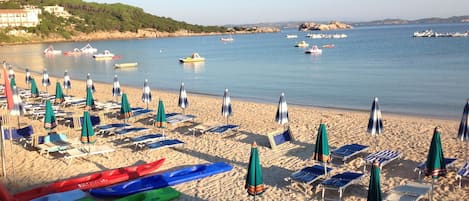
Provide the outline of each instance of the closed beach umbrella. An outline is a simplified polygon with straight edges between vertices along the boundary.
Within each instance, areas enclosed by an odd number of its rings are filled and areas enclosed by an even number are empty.
[[[113,84],[112,93],[113,97],[117,98],[116,99],[116,102],[118,102],[118,97],[122,95],[120,87],[120,83],[119,83],[117,75],[114,76]]]
[[[144,104],[145,102],[147,106],[147,110],[149,106],[148,106],[151,101],[152,101],[152,97],[150,87],[148,83],[148,80],[146,79],[145,78],[144,83],[142,96],[142,100]]]
[[[458,139],[459,139],[466,142],[465,145],[465,157],[466,163],[468,160],[468,152],[469,134],[469,120],[468,116],[469,112],[469,99],[468,99],[464,107],[464,108],[460,124],[458,131]]]
[[[87,88],[86,91],[86,99],[85,110],[90,110],[95,108],[95,104],[94,100],[93,95],[90,88]]]
[[[166,119],[166,115],[163,101],[160,98],[158,104],[157,114],[154,120],[155,120],[155,126],[159,128],[165,128],[167,120]]]
[[[26,68],[25,71],[25,81],[27,85],[29,85],[31,81],[31,76],[30,72],[28,68]]]
[[[178,107],[179,107],[183,110],[183,114],[186,113],[184,112],[186,108],[187,108],[189,104],[188,102],[187,95],[184,85],[184,84],[182,81],[180,88],[180,90],[178,102]]]
[[[367,201],[381,201],[382,199],[382,195],[380,181],[380,172],[379,161],[375,161],[372,166],[371,171],[370,179],[369,184],[367,199]]]
[[[251,147],[251,151],[247,174],[246,178],[245,187],[247,191],[250,196],[254,196],[254,201],[256,195],[260,195],[266,191],[265,186],[263,182],[262,168],[260,164],[259,152],[258,154],[257,144],[254,142]]]
[[[330,162],[330,153],[329,149],[327,132],[325,124],[321,123],[318,130],[315,147],[313,155],[313,159],[323,163],[324,167],[325,175],[327,175],[327,163]]]
[[[53,108],[52,109],[52,105],[50,101],[51,100],[46,100],[46,106],[44,120],[44,127],[46,130],[50,130],[56,127],[57,125],[57,123]]]
[[[13,65],[9,65],[8,75],[9,79],[15,78],[15,74],[13,69],[12,66]]]
[[[50,81],[49,76],[47,72],[47,69],[44,69],[42,79],[42,87],[43,85],[46,89],[46,94],[47,92],[47,87],[50,86]]]
[[[13,90],[13,86],[14,88],[16,86],[16,82],[14,77],[12,78],[10,78],[10,86]]]
[[[87,88],[91,88],[93,93],[95,92],[95,87],[92,80],[90,76],[90,73],[87,74],[86,86]]]
[[[81,137],[80,139],[81,143],[86,144],[91,144],[96,142],[96,139],[94,133],[93,127],[91,121],[90,115],[88,111],[84,111],[83,115],[83,119],[81,133]]]
[[[122,95],[121,101],[121,105],[120,112],[121,118],[123,118],[125,123],[125,121],[126,119],[132,117],[133,115],[130,105],[128,101],[127,96],[124,92]]]
[[[55,98],[55,102],[53,103],[57,104],[60,104],[65,101],[64,95],[62,89],[60,82],[57,81],[56,84]]]
[[[38,97],[39,97],[39,91],[36,83],[34,78],[32,78],[31,81],[31,97],[35,98]]]
[[[10,111],[10,114],[13,116],[17,116],[18,126],[19,129],[20,127],[20,116],[24,114],[25,113],[25,109],[22,101],[20,96],[19,96],[17,87],[15,85],[12,89],[13,95],[13,107]]]
[[[441,143],[440,132],[438,127],[434,128],[434,133],[432,139],[427,157],[425,171],[425,175],[428,176],[432,176],[432,184],[431,201],[433,197],[433,190],[434,182],[440,177],[438,176],[442,176],[446,175],[446,163],[445,163],[443,151]]]
[[[225,89],[223,99],[222,108],[221,112],[222,116],[226,117],[227,123],[228,124],[229,115],[230,117],[232,114],[232,109],[230,97],[228,93],[228,89]]]
[[[66,69],[64,73],[63,88],[66,89],[67,95],[68,93],[68,92],[71,88],[71,82],[70,77],[67,70]]]
[[[281,93],[280,99],[279,100],[278,107],[275,118],[276,122],[282,125],[288,123],[289,121],[287,103],[284,94],[285,93]]]
[[[383,131],[383,127],[381,111],[379,107],[378,100],[378,99],[379,98],[375,97],[371,108],[369,120],[367,130],[368,133],[375,137],[375,144],[377,148],[378,143],[377,139],[377,135],[381,134]]]
[[[6,69],[4,67],[3,71],[4,83],[4,95],[6,96],[7,102],[7,109],[10,110],[13,108],[13,96],[11,87],[9,79],[7,75]]]

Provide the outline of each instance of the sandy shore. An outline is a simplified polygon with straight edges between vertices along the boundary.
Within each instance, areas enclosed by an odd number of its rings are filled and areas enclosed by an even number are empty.
[[[161,158],[166,158],[165,164],[161,167],[160,171],[201,163],[225,161],[234,166],[232,171],[207,178],[174,186],[182,195],[179,200],[251,200],[244,188],[251,143],[257,142],[264,176],[264,181],[268,189],[258,200],[313,200],[320,199],[320,192],[315,189],[305,194],[297,187],[283,180],[293,172],[303,167],[317,163],[311,159],[318,127],[322,119],[328,126],[329,145],[333,148],[351,143],[373,145],[374,139],[366,133],[369,112],[364,112],[293,106],[289,105],[290,126],[297,141],[283,144],[276,151],[269,148],[267,133],[282,127],[274,122],[277,103],[266,104],[249,102],[232,99],[234,114],[229,122],[240,125],[240,130],[236,135],[225,138],[211,134],[196,136],[188,134],[188,129],[194,125],[186,125],[164,132],[170,137],[177,138],[185,142],[184,148],[152,151],[144,150],[136,151],[120,144],[108,137],[98,138],[98,144],[107,144],[117,150],[108,159],[100,156],[87,157],[73,161],[72,165],[67,165],[60,154],[54,154],[48,158],[39,155],[37,151],[26,149],[19,145],[7,143],[6,149],[8,178],[1,178],[2,183],[13,193],[20,192],[55,181],[104,170],[151,161]],[[379,149],[401,150],[404,154],[402,159],[391,163],[384,167],[381,179],[383,192],[387,192],[394,187],[410,181],[417,181],[417,174],[413,171],[417,164],[425,160],[434,128],[440,126],[445,157],[458,157],[455,167],[460,168],[464,159],[463,143],[456,139],[459,121],[397,115],[383,113],[385,131],[379,138]],[[197,115],[196,123],[207,122],[225,122],[220,113],[222,98],[197,95],[188,92],[190,105],[185,113]],[[462,200],[469,197],[469,182],[463,183],[463,188],[458,188],[455,169],[450,169],[447,176],[439,179],[435,191],[435,200]],[[152,90],[153,100],[149,109],[156,110],[158,97],[164,101],[166,112],[182,112],[177,106],[178,93]],[[365,177],[359,184],[348,187],[344,194],[345,200],[366,200],[369,177]],[[361,171],[361,157],[356,157],[344,164],[338,161],[332,162],[333,174],[348,170]],[[96,83],[95,99],[99,101],[114,100],[111,94],[112,84]],[[127,93],[132,107],[146,107],[140,100],[142,89],[122,86],[123,93]],[[72,81],[72,89],[69,93],[79,97],[85,97],[85,81]],[[36,133],[45,133],[40,120],[32,120],[27,117],[21,117],[21,122],[33,125]],[[152,132],[162,132],[140,119],[134,125],[150,127]],[[25,87],[23,74],[17,73],[16,83],[21,87]],[[55,81],[63,78],[52,78],[49,91],[54,93]],[[78,138],[80,131],[70,131],[68,138]],[[334,191],[326,191],[328,197],[337,197],[338,193]],[[45,90],[40,84],[40,76],[35,75],[39,90]],[[108,119],[107,122],[120,122],[115,119]],[[60,125],[57,130],[68,129]],[[425,178],[423,182],[430,182],[430,178]],[[185,87],[190,92],[190,85]],[[79,115],[82,110],[75,110]],[[371,153],[374,149],[370,149],[367,153]]]

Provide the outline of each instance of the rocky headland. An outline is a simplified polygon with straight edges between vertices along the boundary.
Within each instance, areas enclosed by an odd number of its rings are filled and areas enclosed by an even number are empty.
[[[332,30],[345,29],[349,29],[353,28],[351,25],[347,24],[337,21],[332,21],[328,24],[320,24],[312,22],[307,22],[299,25],[299,30],[302,31],[313,31],[320,30],[318,31]]]

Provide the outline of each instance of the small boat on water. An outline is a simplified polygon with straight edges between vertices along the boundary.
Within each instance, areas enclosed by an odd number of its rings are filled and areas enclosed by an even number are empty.
[[[75,48],[71,51],[69,51],[62,53],[66,56],[72,56],[81,55],[81,53],[82,53],[80,49],[76,48]]]
[[[42,52],[47,55],[52,55],[61,54],[62,52],[62,50],[55,50],[53,46],[51,45]]]
[[[132,63],[118,63],[114,64],[114,68],[118,69],[119,68],[136,68],[138,65],[138,63],[136,62]]]
[[[115,55],[108,50],[104,50],[104,52],[103,53],[95,54],[94,53],[93,58],[95,58],[97,60],[102,60],[113,59]]]
[[[182,63],[201,62],[204,62],[205,60],[205,58],[200,56],[198,53],[193,53],[191,56],[183,58],[181,58],[178,60]]]
[[[313,47],[305,51],[306,54],[322,54],[322,49],[318,48],[318,46],[314,45],[315,46],[311,46]]]
[[[230,42],[234,41],[234,37],[233,39],[231,35],[230,36],[225,38],[226,37],[221,37],[220,40],[224,42]]]
[[[304,41],[302,41],[298,42],[295,46],[296,47],[305,48],[309,46],[309,44]]]
[[[333,44],[325,44],[327,45],[323,45],[322,48],[333,48],[336,46]]]
[[[294,34],[287,34],[286,37],[288,39],[298,38],[298,35]]]
[[[82,53],[96,53],[98,51],[97,48],[93,48],[90,44],[85,45],[83,48],[80,49]]]

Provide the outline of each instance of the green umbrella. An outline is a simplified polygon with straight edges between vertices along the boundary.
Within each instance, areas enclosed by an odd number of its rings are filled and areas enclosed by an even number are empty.
[[[128,96],[124,93],[121,98],[121,105],[120,112],[121,118],[125,119],[124,120],[128,118],[133,116],[133,114],[129,103],[127,97]]]
[[[31,97],[33,97],[34,98],[39,96],[39,91],[37,87],[37,85],[34,78],[32,78],[31,81]]]
[[[13,76],[10,80],[10,85],[13,90],[14,85],[15,86],[16,86],[16,82],[14,77]]]
[[[426,162],[425,173],[426,176],[432,176],[432,184],[431,201],[433,197],[433,188],[435,180],[437,180],[439,176],[443,176],[446,175],[446,167],[440,136],[440,132],[438,127],[434,128],[434,132],[430,146]]]
[[[56,82],[56,87],[55,100],[55,104],[59,104],[65,101],[64,95],[62,89],[60,82]]]
[[[259,155],[257,147],[257,144],[254,142],[251,147],[250,161],[249,161],[247,177],[246,178],[245,188],[246,188],[249,195],[254,196],[254,201],[256,195],[260,195],[261,194],[265,191],[265,187],[263,183],[262,169],[260,163]]]
[[[84,111],[83,118],[80,141],[84,144],[91,144],[96,142],[96,137],[95,139],[93,127],[92,125],[90,116],[88,111]]]
[[[87,110],[94,109],[95,107],[95,103],[93,98],[93,94],[92,93],[91,88],[87,88],[86,91],[87,89],[86,96],[86,102],[85,109]]]
[[[53,108],[52,110],[52,105],[50,101],[51,100],[46,100],[46,106],[44,120],[44,127],[46,130],[50,130],[56,127],[57,125],[56,117],[55,116]]]
[[[324,166],[325,175],[327,175],[327,162],[330,162],[330,153],[329,149],[327,133],[325,124],[321,123],[319,128],[318,130],[316,142],[313,157],[313,159],[318,161],[323,162]]]
[[[157,126],[159,128],[163,128],[167,127],[165,125],[167,121],[166,119],[166,115],[164,105],[162,100],[160,99],[159,98],[157,114],[155,119],[155,126]]]
[[[379,162],[377,161],[375,161],[372,166],[371,171],[370,179],[369,184],[367,199],[369,201],[381,201],[382,199],[382,195],[380,181],[380,171]]]

